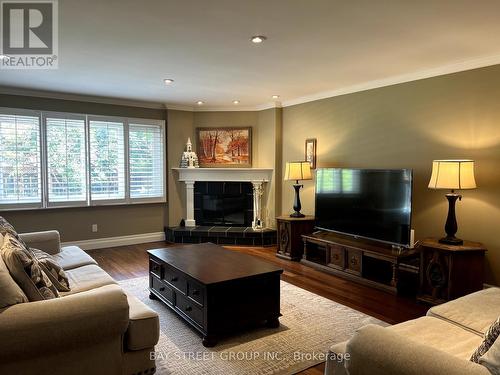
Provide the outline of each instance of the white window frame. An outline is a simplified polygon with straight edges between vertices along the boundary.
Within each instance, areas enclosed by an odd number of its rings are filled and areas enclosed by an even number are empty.
[[[83,114],[60,112],[42,112],[42,127],[43,141],[42,145],[43,151],[42,153],[43,157],[42,166],[43,179],[42,184],[43,186],[44,208],[84,207],[88,206],[90,188],[88,184],[89,182],[89,168],[90,166],[89,161],[88,144],[89,142],[87,129],[88,125],[87,116]],[[85,155],[86,177],[86,190],[85,194],[86,196],[85,200],[77,201],[49,202],[49,187],[48,164],[48,159],[47,126],[46,122],[47,118],[82,120],[84,121],[85,143]]]
[[[18,109],[12,108],[0,107],[0,112],[4,114],[12,115],[17,116],[24,116],[37,117],[39,122],[39,138],[40,146],[39,144],[40,176],[41,181],[40,186],[40,202],[32,203],[14,203],[8,204],[0,203],[0,209],[3,211],[22,210],[39,209],[43,208],[44,200],[43,202],[44,194],[44,171],[45,169],[43,163],[43,148],[44,140],[42,134],[42,118],[41,111],[25,109]]]
[[[167,178],[168,178],[166,157],[167,153],[166,130],[166,124],[164,120],[137,118],[131,118],[115,116],[93,115],[78,113],[51,111],[45,111],[0,107],[0,113],[11,115],[37,117],[39,122],[39,137],[40,145],[39,150],[41,188],[41,198],[39,203],[18,203],[6,204],[0,203],[0,210],[7,211],[42,209],[52,209],[68,207],[89,207],[113,205],[127,205],[157,203],[165,203],[167,192]],[[47,129],[46,122],[47,118],[56,118],[85,120],[85,132],[86,192],[86,201],[49,202],[48,194],[48,165],[47,142]],[[100,121],[119,122],[123,123],[124,139],[124,159],[125,197],[121,199],[92,200],[91,185],[90,135],[90,121]],[[161,138],[163,150],[162,165],[163,176],[162,197],[130,198],[130,165],[129,142],[129,123],[160,126],[161,132]]]
[[[92,206],[99,206],[128,204],[129,190],[128,157],[128,126],[127,119],[123,117],[111,116],[103,116],[87,115],[87,132],[88,144],[87,148],[88,162],[88,183],[89,205]],[[106,199],[92,200],[91,182],[91,164],[90,141],[90,121],[115,122],[123,123],[124,145],[124,156],[123,154],[124,162],[124,198],[114,199]]]
[[[128,191],[128,203],[131,204],[158,203],[166,203],[166,186],[167,182],[166,159],[166,149],[167,149],[165,136],[166,130],[165,121],[161,120],[152,120],[136,118],[127,118],[127,151],[129,148],[129,123],[140,125],[154,125],[160,127],[161,134],[161,138],[163,150],[162,165],[163,176],[162,181],[163,183],[162,196],[160,197],[132,198],[130,195],[130,154],[128,153],[127,161]]]

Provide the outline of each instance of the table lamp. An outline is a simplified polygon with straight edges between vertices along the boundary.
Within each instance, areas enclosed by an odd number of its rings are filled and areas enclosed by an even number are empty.
[[[284,180],[296,180],[295,184],[293,186],[295,190],[295,196],[293,208],[295,213],[290,214],[290,217],[300,218],[306,216],[300,212],[301,208],[301,204],[300,200],[299,191],[303,185],[299,184],[299,180],[311,180],[312,178],[310,166],[310,162],[306,161],[299,161],[295,162],[287,162],[286,164]]]
[[[474,160],[434,160],[431,177],[428,187],[431,189],[451,189],[451,193],[446,194],[449,204],[448,214],[445,227],[446,237],[439,240],[440,243],[452,245],[462,245],[464,241],[455,237],[458,228],[455,213],[455,204],[457,199],[461,200],[462,196],[455,193],[455,190],[472,189],[476,188],[476,184],[474,176]]]

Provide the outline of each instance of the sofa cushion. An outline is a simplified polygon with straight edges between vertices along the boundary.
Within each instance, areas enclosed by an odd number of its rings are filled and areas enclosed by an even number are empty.
[[[387,328],[405,337],[409,337],[413,340],[425,345],[442,351],[465,360],[469,360],[471,355],[482,342],[482,337],[475,334],[456,325],[447,322],[441,319],[426,316],[395,325]]]
[[[481,357],[479,359],[478,363],[486,367],[490,371],[492,375],[500,375],[500,339],[497,339],[486,353]]]
[[[150,348],[156,345],[159,339],[159,319],[158,314],[151,309],[135,297],[133,296],[127,295],[129,306],[129,326],[126,333],[126,348],[129,350],[140,350]]]
[[[88,265],[66,271],[71,287],[71,291],[67,292],[62,292],[61,295],[73,294],[97,288],[105,285],[116,284],[116,282],[104,271],[96,265]]]
[[[76,246],[65,246],[67,247],[62,247],[60,252],[52,256],[55,261],[65,270],[69,270],[83,266],[90,265],[97,265],[97,262],[84,251]]]
[[[20,237],[14,228],[4,217],[0,216],[0,234],[4,237],[8,234],[17,239],[25,250],[28,250],[28,246],[26,244]]]
[[[29,248],[32,253],[38,260],[43,269],[59,292],[69,292],[70,290],[69,281],[67,276],[61,266],[58,264],[56,262],[51,255],[39,249]]]
[[[56,298],[60,295],[44,271],[35,257],[25,249],[23,245],[14,237],[10,234],[4,235],[4,242],[1,250],[1,255],[12,277],[21,288],[30,301],[37,301]]]
[[[429,310],[427,315],[442,319],[468,330],[482,337],[486,331],[499,316],[500,308],[500,288],[492,287],[465,296],[457,299],[434,307]]]
[[[470,359],[473,362],[478,363],[480,357],[484,355],[492,346],[500,335],[500,316],[489,328],[484,335],[484,339],[480,346],[475,350]]]
[[[3,260],[2,256],[0,254],[0,309],[19,303],[29,302],[26,296],[20,287],[19,287],[10,274],[8,269]]]

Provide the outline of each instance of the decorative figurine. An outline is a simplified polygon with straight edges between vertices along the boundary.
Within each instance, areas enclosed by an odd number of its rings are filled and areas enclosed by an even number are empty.
[[[182,155],[180,164],[180,168],[199,168],[199,165],[198,158],[195,152],[192,151],[192,144],[190,139],[189,137],[186,146],[186,151],[184,151]]]

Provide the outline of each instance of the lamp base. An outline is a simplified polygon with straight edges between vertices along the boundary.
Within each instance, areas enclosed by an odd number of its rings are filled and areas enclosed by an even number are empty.
[[[446,236],[448,237],[444,237],[439,240],[439,243],[457,246],[462,245],[463,245],[463,240],[455,237],[453,236],[454,237]]]
[[[305,215],[299,212],[295,212],[289,215],[289,216],[293,218],[301,218],[305,217]]]

